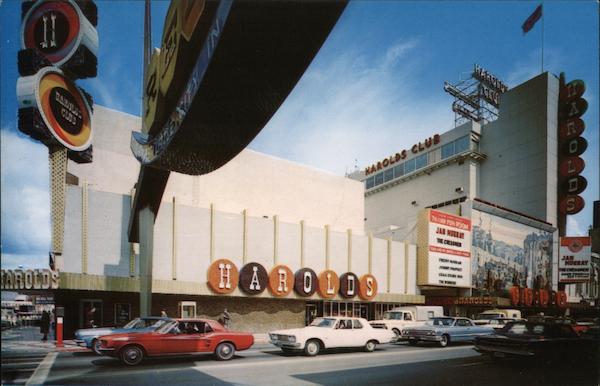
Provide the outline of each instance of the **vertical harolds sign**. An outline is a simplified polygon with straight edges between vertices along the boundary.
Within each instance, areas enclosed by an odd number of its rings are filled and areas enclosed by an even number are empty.
[[[560,245],[558,273],[558,277],[559,283],[584,283],[589,281],[591,276],[591,237],[560,237]]]
[[[565,75],[561,72],[560,79],[558,114],[558,198],[559,230],[564,231],[560,234],[564,236],[567,215],[572,215],[581,211],[585,204],[583,198],[579,195],[587,188],[587,180],[580,175],[586,165],[580,156],[587,149],[587,141],[581,136],[585,128],[584,122],[580,117],[586,112],[588,105],[586,100],[582,97],[585,92],[585,83],[581,80],[574,80],[565,84]]]
[[[471,220],[466,218],[431,209],[425,209],[419,214],[418,233],[418,262],[417,269],[418,285],[426,285],[460,287],[471,287]]]

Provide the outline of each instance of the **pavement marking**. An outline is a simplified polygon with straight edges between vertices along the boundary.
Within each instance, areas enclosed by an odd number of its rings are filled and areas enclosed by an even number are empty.
[[[473,362],[475,363],[471,363],[461,364],[453,367],[463,367],[476,366],[484,364],[483,362]]]
[[[49,372],[58,354],[59,353],[53,352],[48,353],[32,375],[27,382],[26,385],[40,385],[44,384],[48,376]]]

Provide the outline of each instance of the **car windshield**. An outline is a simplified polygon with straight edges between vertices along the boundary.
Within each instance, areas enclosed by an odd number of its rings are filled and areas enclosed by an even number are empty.
[[[383,320],[402,320],[402,317],[403,313],[401,312],[394,312],[386,311],[388,312],[384,312]]]
[[[483,320],[489,320],[502,317],[502,315],[493,313],[481,313],[477,315],[476,319]]]
[[[139,318],[135,318],[126,324],[123,328],[130,329],[137,328],[135,327],[140,321],[140,319]]]
[[[310,326],[323,327],[331,328],[335,324],[336,320],[337,319],[329,318],[316,318],[310,325]]]
[[[426,322],[427,325],[432,326],[449,326],[453,325],[455,319],[451,318],[433,318]]]
[[[489,321],[490,324],[495,325],[502,325],[506,323],[505,320],[499,319],[493,319]]]

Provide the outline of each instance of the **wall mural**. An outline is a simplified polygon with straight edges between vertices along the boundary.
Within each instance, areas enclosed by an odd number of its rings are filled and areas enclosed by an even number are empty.
[[[552,275],[552,233],[473,209],[472,218],[473,229],[472,240],[472,284],[476,292],[501,294],[508,290],[514,285],[532,288],[546,288],[551,285]]]

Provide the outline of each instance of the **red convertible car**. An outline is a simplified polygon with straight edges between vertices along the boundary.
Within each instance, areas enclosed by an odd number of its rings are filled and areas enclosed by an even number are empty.
[[[196,319],[175,319],[153,332],[133,334],[126,333],[103,336],[99,338],[101,343],[99,350],[103,355],[117,357],[127,365],[133,366],[140,363],[147,357],[178,355],[190,355],[202,353],[214,353],[217,360],[229,360],[234,356],[235,350],[245,350],[251,347],[255,341],[251,333],[230,331],[214,320]]]

